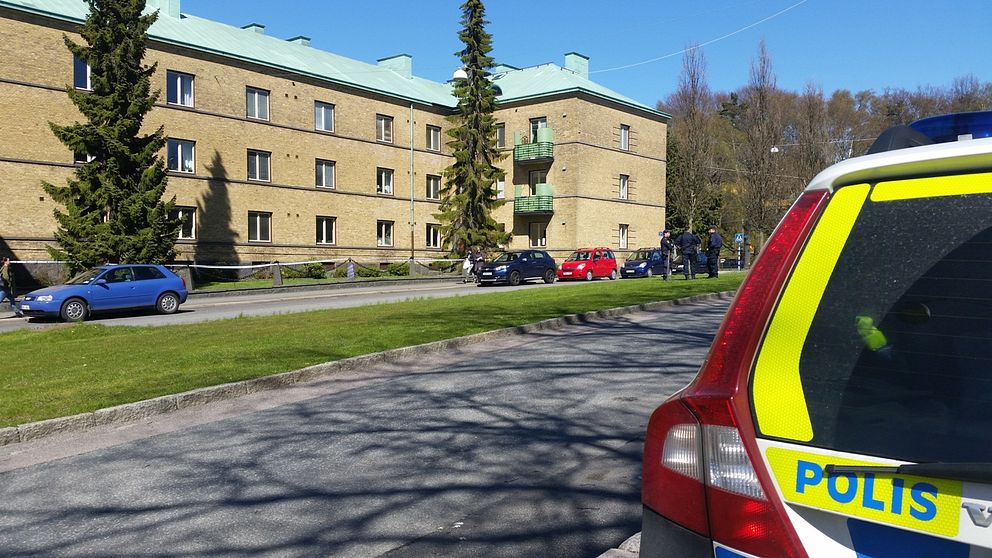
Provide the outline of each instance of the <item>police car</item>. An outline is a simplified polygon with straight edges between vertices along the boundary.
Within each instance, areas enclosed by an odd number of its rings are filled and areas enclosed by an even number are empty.
[[[992,558],[992,136],[992,113],[968,113],[927,119],[883,133],[867,155],[838,163],[817,175],[776,228],[737,294],[696,379],[657,408],[649,422],[644,451],[641,557]]]

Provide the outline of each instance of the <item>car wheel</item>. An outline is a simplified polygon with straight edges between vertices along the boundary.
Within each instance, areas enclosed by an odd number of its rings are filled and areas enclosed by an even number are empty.
[[[67,322],[81,322],[88,316],[88,308],[86,303],[84,300],[77,298],[71,298],[63,303],[60,312],[60,317]]]
[[[167,292],[160,295],[156,303],[156,310],[162,314],[172,314],[177,312],[180,302],[178,297],[175,293]]]
[[[556,274],[554,270],[549,268],[545,273],[543,279],[546,284],[550,284],[554,282],[556,278]]]
[[[585,275],[585,280],[588,281],[592,281],[594,276],[592,270],[588,270]]]
[[[611,272],[610,276],[610,280],[615,280],[618,278],[618,274],[616,269],[613,269]]]
[[[514,270],[509,274],[508,281],[509,285],[516,286],[520,285],[521,281],[521,276],[519,271]]]
[[[650,278],[653,276],[653,272],[651,268],[648,268],[646,273],[646,277]]]

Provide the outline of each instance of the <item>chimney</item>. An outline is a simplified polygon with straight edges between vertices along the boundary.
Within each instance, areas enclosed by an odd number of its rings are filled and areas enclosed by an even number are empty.
[[[261,24],[257,23],[251,23],[241,27],[243,29],[255,32],[260,34],[264,34],[264,30],[265,26]]]
[[[310,37],[300,35],[286,40],[292,43],[298,44],[304,46],[310,46]]]
[[[165,16],[176,18],[180,18],[180,0],[148,0],[147,7],[150,11],[159,10],[160,17]]]
[[[576,52],[570,52],[565,54],[565,68],[574,72],[581,77],[588,79],[588,71],[589,59],[588,57]]]
[[[398,73],[404,77],[408,78],[412,78],[412,56],[407,54],[400,54],[377,60],[378,67],[379,66],[390,69]]]

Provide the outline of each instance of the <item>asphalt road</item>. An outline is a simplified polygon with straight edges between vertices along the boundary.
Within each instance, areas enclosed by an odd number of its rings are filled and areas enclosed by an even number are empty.
[[[639,489],[643,432],[650,413],[662,399],[687,383],[701,362],[728,301],[714,300],[504,339],[451,352],[382,365],[317,382],[192,409],[130,425],[103,428],[85,434],[0,448],[0,547],[4,556],[302,556],[594,557],[640,529]]]
[[[473,284],[463,284],[457,281],[445,282],[430,282],[419,284],[378,284],[367,287],[329,288],[310,290],[274,290],[253,294],[240,293],[227,295],[193,296],[174,315],[160,315],[149,311],[118,314],[94,315],[86,321],[106,325],[156,326],[182,324],[247,316],[269,315],[323,309],[360,306],[418,298],[436,298],[522,289],[579,287],[587,282],[565,282],[546,285],[540,282],[524,284],[518,287],[500,286],[480,288]],[[58,324],[55,320],[16,318],[12,313],[0,311],[0,332],[29,328],[46,328]]]

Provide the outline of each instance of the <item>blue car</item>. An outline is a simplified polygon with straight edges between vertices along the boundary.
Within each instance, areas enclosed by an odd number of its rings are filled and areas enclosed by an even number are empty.
[[[665,267],[666,263],[663,257],[661,248],[641,248],[629,254],[620,272],[623,278],[649,277],[655,275],[667,275]]]
[[[547,283],[553,283],[556,278],[557,268],[555,260],[544,250],[524,250],[507,252],[501,254],[491,262],[484,264],[479,274],[479,285],[484,286],[497,283],[504,283],[515,286],[526,280],[540,279]]]
[[[188,293],[184,281],[173,272],[160,265],[107,265],[94,268],[75,276],[65,284],[32,291],[23,298],[20,308],[25,316],[46,317],[58,317],[67,322],[80,322],[95,312],[144,308],[153,308],[163,314],[174,314],[181,304],[186,301]]]

